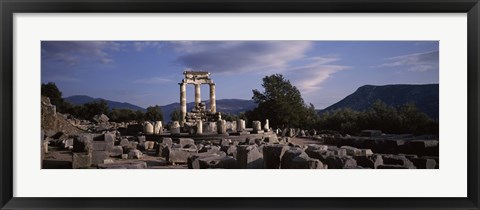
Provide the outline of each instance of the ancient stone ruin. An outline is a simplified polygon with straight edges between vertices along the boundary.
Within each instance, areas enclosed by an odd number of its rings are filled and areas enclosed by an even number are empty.
[[[242,119],[231,121],[222,120],[220,113],[216,112],[215,93],[215,85],[208,72],[184,71],[184,78],[180,84],[180,107],[182,119],[164,126],[161,121],[140,123],[132,122],[114,123],[109,121],[108,117],[100,115],[95,117],[95,122],[77,120],[56,112],[47,99],[42,99],[42,129],[41,140],[42,168],[58,168],[133,169],[155,168],[160,169],[174,168],[179,169],[208,169],[212,168],[235,169],[416,169],[439,169],[439,139],[431,136],[415,136],[410,134],[394,135],[385,134],[378,130],[365,130],[357,136],[342,135],[335,131],[323,130],[308,130],[300,128],[271,128],[268,119],[264,121],[251,121],[251,127],[246,126],[247,122]],[[195,107],[187,113],[186,100],[186,84],[195,84]],[[200,99],[200,84],[208,84],[210,88],[210,105],[208,109]]]

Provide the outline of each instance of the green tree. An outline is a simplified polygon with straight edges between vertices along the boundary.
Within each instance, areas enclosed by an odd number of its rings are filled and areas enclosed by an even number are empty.
[[[145,120],[154,121],[162,121],[163,119],[163,114],[160,106],[156,105],[157,106],[152,106],[148,107],[146,112],[145,115]]]
[[[222,119],[228,121],[236,121],[238,118],[238,116],[234,114],[226,113],[222,113]]]
[[[136,117],[135,115],[135,120],[139,123],[144,121],[145,119],[145,113],[140,110],[137,110],[135,113]]]
[[[41,95],[44,96],[49,97],[52,104],[58,106],[65,101],[63,100],[62,96],[62,93],[57,87],[55,83],[50,82],[46,84],[43,83],[41,86]]]
[[[62,97],[62,93],[58,88],[55,83],[51,82],[50,82],[46,84],[42,83],[41,86],[41,95],[49,98],[51,103],[52,104],[56,106],[58,112],[65,113],[67,113],[70,108],[71,110],[72,104],[65,102],[63,98]]]
[[[179,109],[177,108],[175,108],[170,114],[170,121],[181,121],[181,113]]]
[[[109,117],[111,121],[116,122],[126,122],[136,120],[136,115],[134,111],[129,109],[114,109],[109,113]]]
[[[109,113],[109,108],[105,100],[97,100],[84,104],[83,107],[84,105],[84,110],[81,111],[85,113],[83,113],[86,119],[91,120],[92,120],[95,115],[103,114],[108,115]]]
[[[268,118],[272,127],[278,127],[282,128],[287,127],[297,127],[304,126],[304,122],[307,117],[307,114],[312,114],[308,107],[306,106],[298,89],[294,86],[280,74],[274,74],[263,78],[262,86],[264,89],[263,93],[258,90],[253,90],[253,95],[252,99],[259,105],[247,114],[249,119],[254,120],[259,120],[263,121]]]

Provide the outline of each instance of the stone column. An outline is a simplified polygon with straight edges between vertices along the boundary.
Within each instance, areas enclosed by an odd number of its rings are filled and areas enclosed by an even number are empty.
[[[196,133],[197,135],[201,135],[203,132],[203,126],[202,122],[203,124],[202,120],[197,120],[196,125],[197,128]]]
[[[215,83],[211,83],[210,86],[210,109],[212,113],[215,113],[216,111],[216,104],[215,87]]]
[[[261,133],[262,129],[261,131],[261,122],[259,121],[253,121],[253,132],[256,133]]]
[[[264,131],[268,132],[269,130],[270,132],[269,120],[267,119],[265,120]]]
[[[181,126],[183,127],[185,121],[186,111],[187,113],[186,96],[186,84],[182,82],[183,83],[179,83],[180,87],[180,101],[181,109],[180,107],[181,117],[182,119],[180,121]]]
[[[237,122],[237,132],[241,132],[245,131],[245,120],[241,119],[238,119]]]
[[[228,133],[226,131],[226,121],[224,120],[218,120],[217,123],[217,133],[220,134],[224,134]]]
[[[201,84],[195,84],[195,106],[198,106],[201,102],[201,88],[200,90]]]

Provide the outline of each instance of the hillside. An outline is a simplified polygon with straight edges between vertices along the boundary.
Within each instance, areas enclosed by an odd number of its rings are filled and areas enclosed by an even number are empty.
[[[234,99],[221,99],[216,101],[217,108],[217,112],[227,113],[232,114],[238,114],[238,113],[254,109],[256,105],[252,100]],[[82,95],[77,95],[73,96],[67,97],[64,100],[73,104],[79,105],[87,103],[98,100],[105,100],[110,109],[126,109],[146,111],[146,109],[142,107],[128,103],[125,103],[98,98],[93,98],[88,96]],[[174,111],[176,107],[177,109],[181,108],[179,103],[173,103],[167,105],[161,106],[162,111],[164,115],[164,119],[166,120],[170,119],[170,113]],[[191,103],[187,103],[187,110],[191,110],[194,106],[194,102],[189,102]],[[205,101],[208,108],[209,106],[208,101]]]
[[[256,105],[252,100],[234,99],[221,99],[216,101],[217,111],[217,112],[233,114],[238,114],[238,113],[254,109]],[[161,107],[163,112],[167,119],[169,119],[170,113],[174,111],[176,107],[177,109],[181,108],[179,103],[173,103]],[[194,102],[189,102],[191,103],[187,103],[187,110],[191,110],[194,106]],[[207,104],[207,109],[209,106],[209,102],[207,101],[203,101]]]
[[[75,95],[68,97],[64,98],[64,100],[73,104],[79,105],[95,101],[104,100],[105,100],[110,109],[128,109],[132,110],[137,111],[137,110],[146,111],[146,109],[129,103],[113,101],[100,98],[93,98],[89,96],[83,95]]]
[[[331,111],[342,108],[350,108],[354,110],[361,111],[366,110],[372,106],[375,101],[380,100],[391,106],[398,107],[406,103],[412,102],[423,112],[425,113],[433,119],[438,119],[439,115],[439,84],[411,85],[406,85],[400,84],[398,85],[386,85],[382,86],[366,85],[359,88],[353,93],[336,103],[320,111],[320,113]]]

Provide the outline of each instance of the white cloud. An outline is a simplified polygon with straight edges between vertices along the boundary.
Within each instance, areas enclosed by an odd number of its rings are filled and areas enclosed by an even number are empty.
[[[103,65],[104,64],[113,63],[115,61],[113,59],[105,58],[101,58],[100,61]]]
[[[311,57],[311,58],[304,59],[310,61],[310,62],[304,65],[287,70],[289,73],[294,75],[294,77],[297,77],[293,82],[296,87],[304,94],[308,94],[321,89],[321,85],[335,73],[344,70],[350,69],[350,66],[340,65],[331,63],[341,60],[337,57]]]
[[[100,41],[42,41],[42,61],[49,62],[56,62],[64,64],[68,66],[74,66],[82,62],[97,62],[105,64],[106,63],[112,63],[113,61],[110,55],[111,52],[120,50],[121,44],[116,42]]]
[[[197,69],[218,73],[227,73],[234,74],[264,70],[274,70],[277,72],[285,70],[288,66],[289,62],[304,58],[307,51],[311,48],[312,42],[306,41],[214,41],[203,41],[199,42],[191,41],[172,42],[173,49],[181,54],[176,61],[186,68]]]
[[[132,83],[143,84],[163,84],[172,82],[172,80],[160,77],[153,77],[151,78],[139,79],[132,81]]]
[[[425,71],[438,69],[439,61],[439,50],[434,50],[436,51],[431,51],[404,55],[386,58],[388,62],[378,65],[372,67],[379,68],[395,68],[393,67],[403,68],[408,71],[424,72]]]

